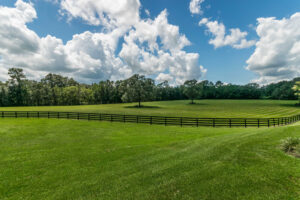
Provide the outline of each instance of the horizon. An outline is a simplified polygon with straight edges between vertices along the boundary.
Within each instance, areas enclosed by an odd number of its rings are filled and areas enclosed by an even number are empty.
[[[221,82],[223,86],[229,86],[227,85],[238,86],[246,86],[250,84],[258,84],[259,88],[260,88],[273,84],[277,84],[283,82],[288,82],[297,81],[300,77],[297,77],[293,78],[284,80],[280,80],[276,82],[267,83],[265,84],[261,84],[253,82],[243,83],[242,84],[226,82],[222,82],[221,80],[213,81],[206,79],[201,80],[191,79],[197,81],[197,83],[201,83],[206,81],[215,85],[219,82]],[[103,80],[100,80],[97,82],[83,83],[77,80],[73,77],[69,76],[65,76],[61,74],[51,73],[49,73],[39,79],[28,79],[28,78],[25,73],[24,73],[22,68],[18,68],[16,69],[21,69],[25,76],[24,80],[33,81],[42,82],[42,78],[43,80],[48,74],[58,75],[64,78],[71,79],[72,79],[78,83],[79,84],[89,85],[98,84],[102,81],[104,82],[109,81],[115,82],[118,81],[125,81],[131,78],[135,75],[141,75],[139,74],[135,74],[127,78],[115,80],[111,80],[107,79]],[[167,81],[166,81],[168,85],[175,88],[176,87],[182,86],[186,83],[180,84],[171,84]],[[157,82],[156,80],[149,77],[145,76],[145,78],[153,80],[155,85],[159,85],[161,83],[165,83],[163,82]],[[5,80],[0,80],[0,83],[2,83],[4,84],[8,82],[11,77],[7,77],[9,78]],[[185,80],[188,81],[192,81],[190,80]]]

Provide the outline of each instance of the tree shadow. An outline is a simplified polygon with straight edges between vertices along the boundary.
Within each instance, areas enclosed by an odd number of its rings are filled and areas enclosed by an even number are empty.
[[[204,103],[200,103],[196,102],[198,103],[194,102],[193,104],[189,102],[187,105],[193,106],[206,105],[208,105]]]
[[[126,106],[123,108],[131,108],[146,109],[158,109],[162,107],[156,106],[149,106],[141,105],[140,107],[137,105],[133,105],[135,106]]]
[[[279,106],[282,106],[287,107],[300,108],[300,104],[298,103],[294,104],[284,104]]]

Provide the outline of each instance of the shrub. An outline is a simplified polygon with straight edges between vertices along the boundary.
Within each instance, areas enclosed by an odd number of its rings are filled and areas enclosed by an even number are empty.
[[[299,148],[300,144],[300,138],[290,137],[289,137],[284,140],[282,140],[281,147],[281,149],[285,152],[292,152],[296,150],[298,146]]]

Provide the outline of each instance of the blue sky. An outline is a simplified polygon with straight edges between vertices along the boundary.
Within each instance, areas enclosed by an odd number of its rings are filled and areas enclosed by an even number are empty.
[[[178,27],[180,35],[185,35],[191,44],[184,46],[181,50],[187,53],[195,53],[199,54],[198,62],[207,72],[200,77],[199,80],[207,79],[214,82],[218,80],[230,83],[245,84],[255,80],[260,80],[262,84],[267,81],[278,81],[284,79],[293,78],[299,74],[299,66],[294,63],[284,66],[291,71],[286,77],[279,73],[279,68],[272,70],[278,70],[275,72],[267,72],[259,71],[257,65],[264,69],[272,65],[267,63],[264,66],[246,63],[251,56],[259,48],[267,49],[253,44],[246,48],[238,49],[233,47],[233,45],[225,45],[217,48],[208,42],[214,38],[213,34],[206,25],[199,26],[199,22],[205,17],[210,22],[216,21],[223,24],[226,30],[226,35],[230,34],[229,29],[236,28],[248,34],[245,38],[248,41],[258,42],[264,38],[259,37],[256,30],[258,26],[257,19],[262,18],[274,17],[278,20],[289,19],[291,16],[300,11],[300,0],[294,0],[206,0],[200,3],[202,14],[192,14],[189,8],[190,0],[140,0],[139,16],[141,20],[145,20],[149,18],[154,21],[166,8],[168,23]],[[74,34],[81,34],[87,31],[94,33],[106,33],[114,30],[114,28],[107,29],[106,25],[100,24],[95,25],[79,16],[74,16],[71,11],[62,9],[62,5],[60,1],[55,3],[43,0],[32,0],[32,5],[38,16],[31,21],[25,23],[28,29],[34,31],[41,39],[49,35],[62,40],[64,45],[73,38]],[[125,36],[129,34],[130,28],[118,38],[117,47],[114,53],[117,58],[122,49]],[[16,1],[10,0],[1,0],[0,5],[3,7],[9,7],[14,8]],[[81,77],[77,74],[85,74],[81,70],[80,73],[67,74],[85,82],[89,82],[89,76]],[[159,75],[153,72],[147,72],[146,75],[155,78]],[[91,82],[97,81],[98,72],[91,76]],[[28,73],[36,70],[33,66],[28,66]],[[162,74],[167,74],[173,69],[163,69]],[[11,59],[7,58],[3,64],[9,65]],[[37,69],[42,72],[47,73],[47,66],[42,69]],[[294,41],[298,41],[299,37],[293,35]],[[101,78],[108,78],[113,77],[113,75],[108,75]],[[121,60],[126,60],[127,57],[121,55]],[[150,17],[146,14],[145,10],[150,11]],[[267,29],[265,24],[261,24],[262,28]],[[64,11],[65,15],[60,14],[60,10]],[[6,56],[0,52],[1,58]],[[50,65],[49,72],[53,72]],[[24,4],[30,2],[24,0]],[[169,49],[165,52],[173,51]],[[250,66],[248,70],[244,68]],[[184,77],[194,77],[189,75]],[[160,49],[163,45],[164,44],[160,44]],[[277,55],[281,55],[279,51]],[[130,64],[126,63],[131,68]]]

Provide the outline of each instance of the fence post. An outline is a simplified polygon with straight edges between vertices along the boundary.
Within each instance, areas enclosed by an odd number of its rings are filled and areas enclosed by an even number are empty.
[[[2,110],[2,118],[4,118],[4,112]]]
[[[263,127],[267,125],[268,127],[286,125],[294,123],[300,121],[300,115],[296,115],[288,117],[264,118],[250,119],[250,127],[253,122],[255,127],[255,120],[257,120],[257,128]],[[16,118],[25,117],[29,118],[32,117],[43,118],[46,113],[48,118],[55,118],[55,112],[35,111],[31,112],[27,111],[18,112],[20,111],[8,111]],[[211,125],[214,127],[218,127],[218,118],[207,118],[203,120],[208,120],[201,123],[201,118],[191,118],[186,122],[190,125],[198,127],[202,125]],[[231,128],[235,125],[247,127],[248,126],[247,122],[247,118],[241,119],[239,118],[236,122],[233,118],[221,119],[219,120],[226,120],[224,121],[220,121],[221,125],[224,123]],[[126,123],[126,115],[120,115],[107,114],[104,119],[109,120],[109,116],[111,122],[118,121]],[[153,123],[153,116],[148,116],[144,119],[143,116],[136,115],[136,123],[144,123],[142,122],[149,123],[151,126]],[[166,126],[170,123],[172,124],[173,120],[169,121],[169,118],[165,116],[158,117],[158,121]],[[69,112],[65,112],[66,116],[64,114],[60,115],[60,112],[56,112],[57,119],[64,118],[70,119],[70,113]],[[177,122],[174,124],[182,126],[185,125],[183,121],[185,117],[177,117],[176,120]],[[83,113],[82,119],[86,119],[90,121],[92,113]],[[0,117],[5,118],[5,111],[0,111]],[[77,112],[77,119],[80,121],[81,113]],[[102,114],[99,112],[99,121],[103,120]],[[72,119],[76,118],[76,112],[71,114],[75,114],[75,116],[71,115]],[[177,123],[179,119],[180,120],[180,124]],[[83,117],[86,116],[87,118]],[[29,114],[32,113],[32,115]],[[36,113],[36,115],[33,114]],[[115,115],[115,120],[114,118]],[[155,120],[154,123],[155,125]],[[123,120],[122,117],[123,116]]]
[[[287,118],[285,116],[284,121],[284,125],[287,125]]]

